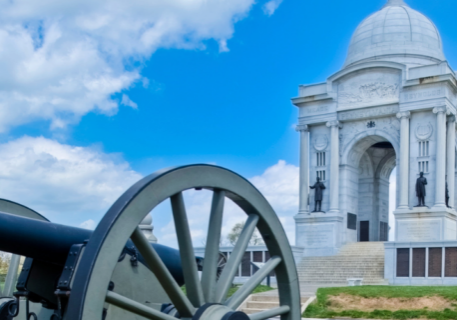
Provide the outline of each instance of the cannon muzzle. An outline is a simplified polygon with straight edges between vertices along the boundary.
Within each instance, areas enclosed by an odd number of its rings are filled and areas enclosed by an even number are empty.
[[[84,229],[56,224],[50,222],[31,219],[0,212],[0,250],[56,264],[62,265],[65,263],[69,250],[73,244],[81,244],[88,240],[92,236],[92,231]]]
[[[94,231],[62,225],[49,222],[36,220],[0,212],[0,251],[3,251],[58,265],[64,265],[71,247],[73,244],[81,244],[89,240]],[[158,244],[152,244],[152,245],[179,285],[184,283],[180,254],[178,250]],[[129,248],[134,247],[133,243],[129,240],[125,246]],[[138,260],[146,265],[141,255],[138,253]]]

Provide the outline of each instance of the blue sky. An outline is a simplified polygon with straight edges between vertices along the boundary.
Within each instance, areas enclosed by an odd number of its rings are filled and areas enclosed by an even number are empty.
[[[245,18],[234,24],[235,32],[227,44],[230,51],[221,53],[215,40],[201,41],[205,47],[191,50],[160,48],[150,58],[132,63],[139,68],[142,76],[149,80],[149,87],[145,88],[142,81],[137,81],[124,91],[138,106],[137,110],[122,105],[116,115],[109,116],[95,112],[86,113],[79,123],[73,124],[58,134],[49,127],[49,121],[39,121],[15,128],[2,139],[7,140],[27,134],[33,136],[41,135],[51,138],[62,135],[61,141],[80,146],[101,145],[106,153],[121,153],[134,169],[145,174],[166,166],[198,162],[214,162],[231,168],[248,176],[260,174],[280,158],[297,165],[298,151],[298,136],[292,128],[296,120],[296,108],[291,105],[290,98],[296,96],[298,84],[321,82],[343,65],[351,35],[360,21],[383,5],[385,1],[306,1],[284,0],[271,17],[264,14],[261,2],[253,6]],[[451,1],[440,1],[440,7],[429,1],[409,0],[409,5],[430,17],[438,27],[442,35],[447,58],[454,66],[454,51],[457,35],[454,26],[453,13],[457,5]],[[113,99],[121,100],[121,93],[114,93]]]
[[[264,181],[263,189],[273,197],[270,179],[289,180],[294,186],[290,192],[297,191],[298,135],[293,129],[298,112],[289,100],[297,94],[299,84],[321,82],[342,67],[352,32],[363,19],[383,6],[386,1],[300,1],[296,0],[272,1],[235,0],[231,2],[215,0],[199,7],[199,0],[191,0],[195,7],[180,7],[179,1],[133,1],[124,13],[121,0],[107,1],[75,1],[33,9],[33,2],[27,3],[31,10],[16,10],[19,4],[8,3],[0,17],[0,31],[9,32],[9,37],[0,39],[0,58],[9,70],[0,82],[0,129],[0,154],[5,158],[0,178],[7,182],[0,190],[6,197],[26,204],[46,214],[54,221],[76,225],[89,221],[85,226],[93,227],[112,201],[130,184],[142,176],[164,167],[193,163],[214,163],[231,169],[249,178]],[[410,6],[426,15],[437,25],[442,37],[446,56],[452,67],[457,65],[455,58],[457,34],[454,16],[456,1],[442,0],[438,4],[424,0],[407,0]],[[293,199],[286,204],[273,203],[288,222],[290,231],[297,195],[290,195]],[[30,41],[21,42],[11,31],[13,27]],[[93,171],[81,173],[78,168],[93,166]],[[165,226],[168,222],[158,217],[157,225]],[[18,166],[23,158],[33,162]],[[99,181],[88,184],[86,178]],[[23,150],[33,150],[33,157]],[[273,167],[270,177],[265,171]],[[36,189],[46,190],[34,195]],[[137,20],[145,23],[137,27]]]

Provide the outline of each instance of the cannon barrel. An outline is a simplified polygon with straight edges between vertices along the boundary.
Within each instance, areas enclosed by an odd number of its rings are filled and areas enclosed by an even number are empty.
[[[59,265],[64,265],[70,249],[72,245],[84,243],[89,240],[93,232],[89,230],[57,224],[45,221],[41,221],[0,212],[0,251],[3,251]],[[180,255],[178,250],[157,244],[151,244],[178,283],[183,283],[183,276]],[[133,243],[129,240],[126,247],[134,247]],[[138,257],[139,261],[145,264],[143,259],[140,254]]]

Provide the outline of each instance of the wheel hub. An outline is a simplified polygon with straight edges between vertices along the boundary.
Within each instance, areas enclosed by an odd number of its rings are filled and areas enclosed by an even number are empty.
[[[244,313],[240,311],[235,311],[225,306],[218,304],[206,304],[198,309],[194,316],[191,320],[249,320],[249,317]]]

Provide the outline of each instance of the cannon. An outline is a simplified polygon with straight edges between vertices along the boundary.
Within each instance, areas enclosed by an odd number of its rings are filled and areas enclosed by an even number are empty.
[[[250,182],[230,170],[210,165],[190,165],[161,170],[142,179],[132,186],[111,206],[94,231],[65,226],[51,223],[34,211],[16,204],[15,209],[0,207],[0,250],[26,257],[16,284],[14,298],[0,298],[0,320],[16,319],[21,320],[138,320],[142,319],[165,320],[181,319],[204,320],[260,320],[278,316],[283,320],[299,320],[301,316],[299,284],[295,263],[286,235],[276,214],[268,202]],[[213,191],[204,259],[195,257],[183,195],[183,191],[191,189]],[[158,205],[166,200],[170,201],[179,250],[149,243],[137,225]],[[252,235],[257,227],[272,258],[230,297],[227,296]],[[219,248],[225,199],[230,199],[247,214],[245,225],[223,269],[218,268]],[[257,286],[273,271],[276,275],[280,305],[268,310],[249,315],[237,310]]]

